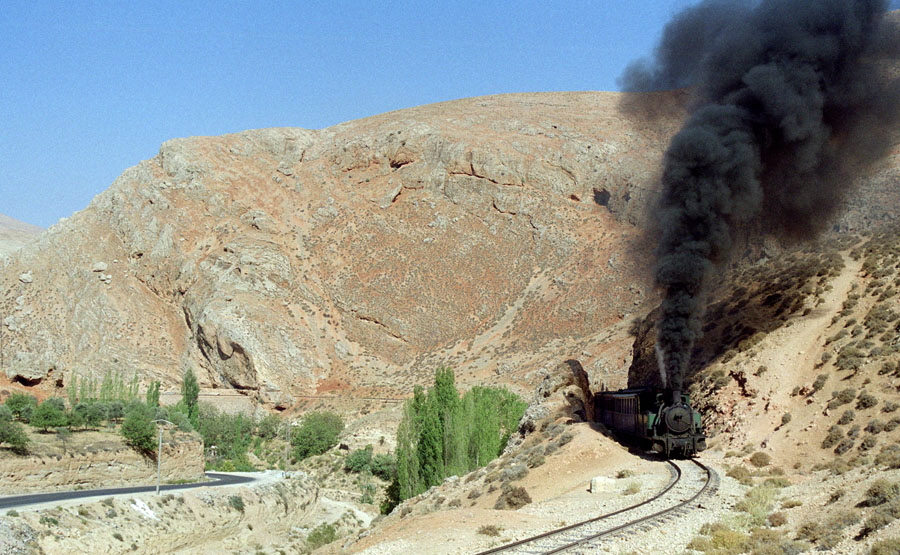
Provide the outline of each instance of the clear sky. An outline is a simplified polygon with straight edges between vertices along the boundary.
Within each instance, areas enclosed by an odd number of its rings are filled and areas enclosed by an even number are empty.
[[[379,113],[434,102],[496,93],[617,89],[617,78],[630,60],[650,54],[667,20],[694,0],[601,0],[317,1],[245,1],[155,0],[151,2],[2,0],[0,12],[0,213],[43,227],[84,208],[126,168],[155,155],[162,141],[176,137],[222,134],[255,128],[293,126],[315,129]]]

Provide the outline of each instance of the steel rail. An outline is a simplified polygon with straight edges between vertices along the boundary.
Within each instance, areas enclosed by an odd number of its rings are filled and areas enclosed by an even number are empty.
[[[706,479],[702,488],[691,497],[674,505],[651,514],[599,532],[590,534],[555,548],[540,552],[545,555],[550,555],[586,545],[601,538],[647,523],[684,508],[695,501],[709,489],[713,481],[713,473],[710,468],[693,459],[690,461],[700,467],[706,474]],[[675,469],[673,473],[674,478],[668,485],[655,496],[640,503],[578,523],[559,528],[531,537],[481,552],[477,555],[486,555],[507,552],[519,547],[568,532],[645,506],[661,498],[673,488],[680,480],[682,476],[681,468],[670,461],[666,461]]]
[[[645,505],[658,499],[670,491],[679,481],[682,473],[680,468],[670,461],[666,461],[670,466],[671,478],[667,486],[654,496],[646,500],[631,506],[609,513],[583,521],[562,527],[554,529],[544,533],[507,544],[478,553],[477,555],[489,555],[511,550],[516,547],[530,543],[590,524],[630,511]]]

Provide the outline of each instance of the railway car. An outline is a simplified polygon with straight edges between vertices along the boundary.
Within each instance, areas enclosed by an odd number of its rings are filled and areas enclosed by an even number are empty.
[[[623,438],[632,438],[655,452],[663,454],[667,457],[690,457],[706,448],[706,437],[702,427],[700,414],[691,407],[689,396],[680,393],[656,388],[633,388],[623,390],[598,392],[594,397],[594,413],[598,421],[604,424],[607,428]]]

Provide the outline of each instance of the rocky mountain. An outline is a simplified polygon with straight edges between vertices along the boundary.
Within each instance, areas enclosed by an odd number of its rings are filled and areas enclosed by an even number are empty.
[[[0,213],[0,257],[9,255],[17,250],[38,236],[44,229],[19,221],[4,215]]]
[[[498,381],[532,387],[542,376],[540,369],[573,357],[579,359],[595,383],[624,386],[633,340],[627,333],[635,315],[646,315],[656,301],[647,264],[653,247],[647,234],[662,152],[683,117],[683,93],[654,93],[653,113],[625,109],[621,94],[584,92],[506,95],[467,99],[393,112],[317,131],[283,128],[167,141],[157,156],[129,169],[86,209],[61,222],[9,258],[0,275],[0,303],[3,325],[0,365],[9,379],[40,388],[64,387],[75,375],[98,375],[110,370],[163,381],[163,389],[175,390],[185,368],[194,367],[205,387],[236,389],[269,407],[288,408],[298,396],[404,397],[415,384],[429,381],[437,365],[453,365],[461,382]],[[858,230],[898,215],[900,149],[872,176],[864,176],[839,226]]]

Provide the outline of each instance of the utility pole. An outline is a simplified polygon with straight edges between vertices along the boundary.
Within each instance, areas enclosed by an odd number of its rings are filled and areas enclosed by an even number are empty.
[[[158,496],[160,493],[161,469],[161,461],[162,439],[163,430],[162,427],[158,426],[159,436],[158,448],[157,453],[157,476],[156,495]],[[152,421],[158,423],[164,422],[174,426],[173,422],[163,419],[156,420]]]

